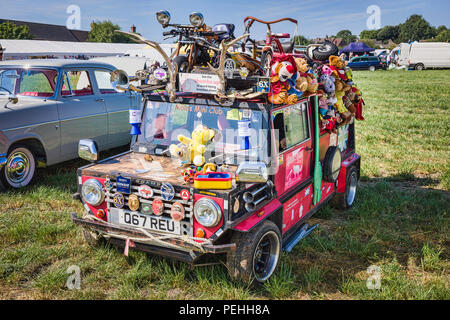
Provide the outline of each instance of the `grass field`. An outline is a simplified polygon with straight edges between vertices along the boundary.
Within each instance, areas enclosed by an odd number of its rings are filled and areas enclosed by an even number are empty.
[[[21,191],[0,194],[0,298],[5,299],[268,299],[450,299],[449,279],[450,267],[449,257],[450,145],[450,70],[416,72],[394,71],[354,72],[354,78],[363,91],[366,104],[364,114],[366,121],[357,122],[357,151],[362,157],[362,175],[355,206],[350,211],[338,211],[328,206],[319,211],[311,221],[320,225],[310,236],[298,244],[290,254],[283,254],[280,268],[270,282],[260,287],[250,287],[229,281],[225,267],[221,265],[190,269],[187,265],[132,251],[128,258],[113,248],[106,247],[91,249],[83,240],[80,229],[71,223],[69,213],[73,211],[81,212],[84,208],[70,196],[76,191],[76,168],[85,163],[79,160],[40,170],[35,184]],[[81,268],[81,290],[70,290],[66,288],[67,268],[75,264]],[[367,289],[366,282],[370,265],[380,269],[380,289]]]

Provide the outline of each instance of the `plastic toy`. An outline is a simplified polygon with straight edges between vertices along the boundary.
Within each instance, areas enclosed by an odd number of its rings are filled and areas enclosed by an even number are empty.
[[[232,177],[231,173],[227,172],[197,172],[194,177],[194,187],[198,189],[232,189]]]

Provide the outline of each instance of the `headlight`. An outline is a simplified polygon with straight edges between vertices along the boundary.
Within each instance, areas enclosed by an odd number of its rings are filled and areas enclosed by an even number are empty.
[[[194,12],[190,14],[189,19],[190,23],[195,27],[200,27],[203,25],[204,21],[203,15],[202,14],[197,12]]]
[[[97,206],[104,202],[104,195],[102,185],[98,180],[94,179],[88,179],[82,186],[81,192],[82,194],[83,199],[89,204],[93,206]]]
[[[169,12],[165,10],[162,10],[156,13],[157,19],[157,20],[161,25],[166,26],[169,24],[170,20],[170,14]]]
[[[206,227],[213,227],[217,225],[220,221],[222,214],[221,210],[218,204],[214,201],[208,198],[203,198],[196,202],[194,209],[194,215],[197,221],[202,225]]]

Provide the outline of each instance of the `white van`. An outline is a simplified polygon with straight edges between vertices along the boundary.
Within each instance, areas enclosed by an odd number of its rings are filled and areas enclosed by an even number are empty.
[[[417,70],[422,70],[428,68],[450,68],[450,43],[440,42],[415,42],[411,44],[402,43],[400,44],[399,65],[404,65],[410,68],[413,68]]]

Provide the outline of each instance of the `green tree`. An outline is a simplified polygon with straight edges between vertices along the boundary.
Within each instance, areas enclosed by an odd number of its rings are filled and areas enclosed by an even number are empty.
[[[308,45],[312,42],[305,37],[301,35],[298,35],[294,37],[294,44],[297,45]]]
[[[360,38],[363,39],[376,39],[379,31],[379,29],[375,29],[377,30],[363,30],[360,34]]]
[[[436,34],[438,34],[442,32],[443,31],[444,31],[448,30],[446,26],[444,25],[442,25],[436,28]]]
[[[119,33],[115,32],[115,30],[120,30],[120,27],[108,20],[106,21],[93,21],[91,24],[91,29],[89,33],[88,41],[91,42],[116,43],[126,43],[135,42],[129,36]]]
[[[400,28],[398,25],[396,26],[386,26],[380,29],[377,34],[376,39],[378,40],[385,41],[390,39],[396,42],[399,36]]]
[[[414,14],[409,17],[405,22],[399,26],[399,41],[402,42],[417,41],[432,38],[436,35],[436,29],[431,26],[421,15]]]
[[[450,30],[446,29],[447,30],[443,30],[431,41],[442,42],[449,42],[450,40]]]
[[[32,35],[30,33],[29,27],[25,25],[21,25],[19,26],[9,21],[7,21],[1,24],[0,25],[0,39],[32,39]]]
[[[341,38],[343,39],[345,43],[350,43],[356,40],[357,37],[354,35],[353,35],[351,31],[346,29],[347,30],[342,30],[337,33],[336,36],[337,38]]]

